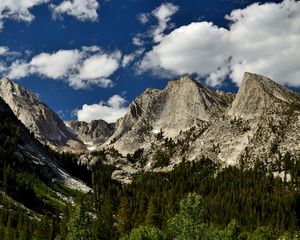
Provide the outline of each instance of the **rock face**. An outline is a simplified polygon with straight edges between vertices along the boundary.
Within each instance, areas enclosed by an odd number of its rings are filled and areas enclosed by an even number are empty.
[[[129,105],[127,114],[115,124],[109,124],[101,120],[94,121],[89,123],[74,121],[67,122],[68,129],[56,115],[43,104],[29,91],[5,79],[0,82],[0,94],[10,106],[21,121],[40,138],[48,141],[59,146],[65,146],[71,138],[78,142],[84,142],[88,150],[96,152],[87,152],[81,155],[80,160],[93,164],[100,160],[105,164],[113,164],[116,168],[112,178],[128,183],[136,172],[152,170],[159,171],[171,170],[176,164],[184,160],[195,161],[205,157],[225,165],[241,165],[251,167],[258,161],[264,164],[270,164],[270,168],[275,169],[278,174],[282,173],[281,165],[284,156],[295,157],[300,156],[300,95],[282,86],[263,76],[246,72],[237,95],[220,91],[213,91],[193,80],[189,76],[185,76],[178,80],[169,82],[165,89],[161,90],[149,88]]]
[[[9,106],[17,117],[30,131],[34,133],[35,137],[42,142],[57,150],[78,151],[85,149],[85,147],[81,141],[71,132],[67,128],[64,123],[55,112],[51,110],[48,106],[41,102],[39,100],[33,92],[5,78],[0,80],[0,96]]]
[[[88,150],[93,150],[97,147],[96,146],[100,145],[105,142],[108,138],[112,136],[115,130],[115,124],[110,124],[106,122],[103,120],[93,120],[91,123],[87,123],[82,121],[67,121],[66,124],[78,137],[82,142],[84,142],[87,147]]]
[[[214,159],[219,160],[225,164],[230,164],[235,165],[247,162],[250,165],[257,161],[280,161],[279,156],[282,156],[288,152],[295,155],[299,154],[300,149],[300,145],[294,143],[299,143],[300,139],[300,134],[298,130],[300,126],[300,95],[282,86],[263,76],[250,73],[245,73],[241,86],[231,106],[227,109],[223,118],[216,121],[208,127],[206,131],[196,140],[191,145],[186,157],[188,159],[196,159],[202,156],[207,156]]]
[[[232,104],[232,107],[228,111],[228,116],[233,116],[247,118],[253,118],[261,114],[266,110],[282,103],[290,104],[299,100],[299,95],[285,88],[274,82],[266,77],[260,75],[249,73],[245,73],[244,78],[241,85],[237,95],[235,99]]]
[[[0,98],[0,124],[8,124],[13,127],[17,129],[20,137],[20,141],[17,146],[14,150],[14,155],[26,170],[30,170],[40,174],[46,179],[50,181],[58,181],[63,183],[70,188],[79,190],[85,192],[91,191],[91,189],[80,181],[72,177],[70,174],[60,167],[59,162],[54,158],[47,152],[42,144],[33,137],[22,123],[16,117],[8,105]],[[0,147],[0,151],[5,151],[7,150]]]
[[[102,145],[102,149],[108,149],[106,163],[116,165],[118,170],[114,173],[113,178],[126,182],[130,182],[130,176],[136,171],[164,171],[171,170],[174,165],[184,160],[195,161],[207,157],[223,165],[241,165],[251,167],[258,161],[264,164],[269,164],[271,168],[281,174],[281,166],[283,157],[288,154],[292,158],[300,155],[300,95],[282,86],[263,76],[246,72],[236,97],[232,94],[219,91],[212,91],[186,76],[176,81],[171,81],[164,90],[148,89],[130,104],[127,114],[118,123],[115,133]],[[114,148],[119,151],[121,155],[116,154]],[[89,161],[93,162],[93,156]]]
[[[151,142],[151,137],[163,130],[164,136],[175,138],[181,132],[187,130],[193,126],[206,122],[212,122],[219,118],[230,104],[233,99],[233,94],[223,94],[219,92],[212,91],[192,79],[188,76],[185,76],[176,81],[170,81],[165,90],[152,89],[148,89],[140,96],[133,101],[129,107],[128,112],[120,122],[113,136],[106,142],[106,146],[110,145],[115,147],[122,152],[131,152],[140,147],[147,147]]]

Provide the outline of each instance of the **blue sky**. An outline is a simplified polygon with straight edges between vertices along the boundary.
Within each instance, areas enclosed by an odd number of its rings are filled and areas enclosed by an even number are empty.
[[[254,71],[268,76],[280,83],[298,89],[300,81],[300,3],[292,0],[260,2],[260,4],[250,0],[215,0],[211,1],[181,0],[172,1],[144,0],[105,0],[101,1],[93,0],[5,0],[0,2],[0,75],[9,77],[36,92],[41,99],[65,119],[78,119],[88,121],[100,117],[112,122],[124,114],[131,101],[148,87],[163,88],[168,80],[175,79],[184,74],[193,74],[199,81],[204,82],[214,88],[235,92],[244,71]]]

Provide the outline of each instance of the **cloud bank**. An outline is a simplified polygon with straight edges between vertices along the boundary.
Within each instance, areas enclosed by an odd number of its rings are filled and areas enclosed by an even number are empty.
[[[74,17],[81,21],[97,21],[98,17],[97,9],[98,9],[100,5],[99,4],[96,0],[66,0],[64,1],[58,5],[51,4],[50,7],[52,11],[55,18],[60,17],[64,14],[66,14]]]
[[[65,14],[73,17],[81,21],[97,21],[98,17],[98,10],[100,5],[97,0],[63,0],[59,5],[50,4],[49,7],[53,14],[54,18],[61,17]],[[31,9],[37,6],[44,4],[48,4],[52,2],[51,0],[0,0],[0,32],[3,28],[5,20],[9,19],[17,21],[31,23],[36,17],[31,13]]]
[[[122,97],[118,95],[113,95],[115,96],[110,97],[108,101],[106,102],[101,102],[98,104],[94,104],[90,105],[84,104],[81,109],[77,111],[77,119],[80,121],[84,121],[89,123],[93,120],[96,120],[101,119],[109,123],[111,123],[115,122],[126,114],[127,110],[126,104],[126,100]]]
[[[161,72],[167,72],[172,75],[179,75],[187,73],[195,73],[204,78],[207,78],[207,83],[213,86],[221,85],[226,77],[230,77],[235,83],[239,84],[245,71],[253,72],[269,76],[279,83],[294,86],[300,86],[300,70],[299,66],[300,58],[300,2],[292,0],[285,0],[280,3],[253,4],[245,8],[232,11],[226,18],[229,22],[228,29],[219,27],[210,22],[195,22],[178,28],[174,30],[169,34],[162,37],[157,45],[153,47],[151,51],[147,52],[138,67],[140,72],[151,71],[154,73]]]
[[[84,47],[81,49],[65,50],[61,50],[51,53],[41,53],[33,57],[29,61],[21,60],[16,60],[8,67],[5,70],[7,77],[13,79],[18,79],[34,75],[40,76],[55,80],[61,80],[67,83],[75,89],[83,89],[93,85],[97,85],[103,87],[111,87],[114,83],[108,78],[120,67],[121,56],[121,52],[117,50],[111,53],[105,52],[100,48],[96,46],[92,46],[90,47]]]

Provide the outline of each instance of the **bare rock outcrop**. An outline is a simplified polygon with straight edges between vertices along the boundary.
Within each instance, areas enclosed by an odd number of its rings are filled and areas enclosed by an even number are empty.
[[[138,97],[132,102],[126,115],[120,122],[114,134],[105,144],[106,147],[113,146],[123,153],[132,152],[142,147],[148,149],[156,134],[163,130],[164,136],[175,138],[180,132],[185,131],[194,126],[202,122],[213,122],[219,118],[230,104],[233,99],[233,94],[221,94],[208,89],[206,86],[202,85],[188,76],[185,76],[180,79],[175,81],[170,81],[164,90],[152,89],[147,89],[142,95]]]
[[[2,78],[0,81],[0,97],[6,102],[17,117],[35,136],[41,143],[46,144],[57,150],[74,151],[81,151],[85,149],[84,144],[71,132],[67,128],[64,123],[55,112],[50,109],[47,105],[41,102],[31,90],[25,88],[20,85],[13,82],[6,78]]]
[[[92,151],[93,150],[98,146],[104,143],[108,138],[112,136],[115,131],[115,124],[113,123],[108,123],[103,120],[94,120],[89,123],[83,121],[79,121],[74,120],[65,122],[66,126],[70,128],[70,130],[74,132],[81,141],[86,145],[88,150]]]

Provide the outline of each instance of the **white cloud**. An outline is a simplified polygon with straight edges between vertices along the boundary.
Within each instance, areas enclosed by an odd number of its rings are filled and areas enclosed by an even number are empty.
[[[140,35],[136,35],[138,36],[133,37],[132,42],[134,45],[139,46],[143,46],[144,45],[144,41],[142,40],[142,36]]]
[[[138,15],[137,18],[141,24],[145,24],[149,22],[150,14],[148,13],[142,13]]]
[[[143,48],[139,49],[132,53],[127,55],[124,55],[122,61],[121,65],[124,69],[126,67],[134,61],[135,59],[143,54],[145,50],[146,49]]]
[[[155,18],[158,23],[157,25],[151,27],[151,28],[147,33],[143,34],[140,33],[135,36],[132,40],[134,45],[139,46],[143,46],[145,41],[144,42],[145,38],[152,38],[154,42],[158,43],[159,42],[163,39],[165,30],[169,29],[171,25],[169,25],[171,18],[179,9],[179,7],[171,3],[162,3],[162,4],[151,12],[149,13],[140,13],[137,17],[137,18],[141,24],[145,24],[149,22],[151,18]]]
[[[34,7],[51,2],[53,0],[0,0],[0,30],[2,30],[4,25],[4,21],[8,19],[31,23],[36,17],[31,13],[31,9]],[[66,14],[74,17],[81,21],[97,21],[98,17],[97,11],[100,5],[97,0],[63,0],[59,5],[50,4],[50,8],[52,11],[54,17],[60,17],[64,14]]]
[[[120,52],[117,52],[112,55],[104,54],[99,54],[92,56],[84,61],[79,73],[79,77],[83,79],[96,79],[100,77],[108,77],[117,70],[119,66],[119,62],[117,60],[121,58]]]
[[[65,14],[72,16],[76,18],[81,21],[97,21],[98,17],[98,15],[97,11],[100,5],[99,4],[97,0],[66,0],[64,1],[58,5],[51,4],[51,7],[54,17],[59,17]]]
[[[29,22],[33,21],[35,17],[31,14],[30,9],[34,7],[48,2],[50,0],[1,0],[0,3],[0,31],[3,27],[3,23],[5,19],[11,19],[19,21],[28,22]]]
[[[100,119],[104,120],[109,123],[111,123],[115,122],[126,114],[127,110],[126,104],[126,100],[122,97],[118,95],[114,95],[106,102],[108,103],[102,102],[98,104],[94,104],[90,105],[84,104],[80,110],[77,110],[77,119],[80,121],[91,122],[92,120],[96,120]]]
[[[159,43],[149,52],[145,55],[139,66],[139,71],[167,71],[179,75],[187,73],[197,73],[199,76],[208,78],[207,82],[212,85],[221,84],[223,79],[228,75],[238,84],[239,84],[245,71],[253,72],[269,76],[278,82],[292,86],[300,86],[300,71],[299,67],[300,57],[300,2],[292,0],[285,0],[281,3],[253,4],[244,9],[233,10],[230,15],[225,17],[230,21],[230,25],[228,29],[221,28],[209,22],[195,22],[190,24],[176,29],[169,34],[163,37]]]
[[[63,78],[70,74],[76,67],[81,57],[81,53],[77,50],[60,50],[52,54],[46,53],[42,53],[32,58],[29,64],[31,69],[31,73],[37,73],[48,78],[55,79]]]
[[[0,46],[0,55],[2,55],[6,54],[9,50],[9,48],[5,46]]]
[[[163,33],[167,28],[172,15],[173,15],[177,12],[179,8],[175,5],[171,3],[163,3],[156,9],[152,12],[153,16],[155,16],[157,19],[159,24],[153,29],[152,34],[153,38],[155,42],[159,42],[163,39],[164,35]]]
[[[35,56],[29,61],[19,60],[14,61],[6,71],[9,78],[13,79],[17,79],[33,75],[37,75],[49,78],[55,80],[62,80],[68,83],[72,87],[76,89],[81,89],[86,88],[92,85],[97,85],[103,87],[109,87],[113,86],[113,82],[109,78],[119,67],[121,59],[121,52],[117,51],[110,53],[106,53],[96,46],[89,47],[84,47],[80,50],[76,49],[72,50],[62,50],[52,53],[42,53]]]
[[[133,60],[134,62],[135,56],[135,54],[127,54],[129,55],[124,55],[122,60],[122,64],[121,64],[123,68],[128,66]]]
[[[30,65],[27,63],[19,60],[15,60],[17,61],[13,62],[11,66],[9,67],[7,75],[8,78],[13,79],[19,79],[27,76],[30,75]],[[8,69],[5,69],[6,72],[7,70]],[[2,70],[4,71],[4,69]]]

